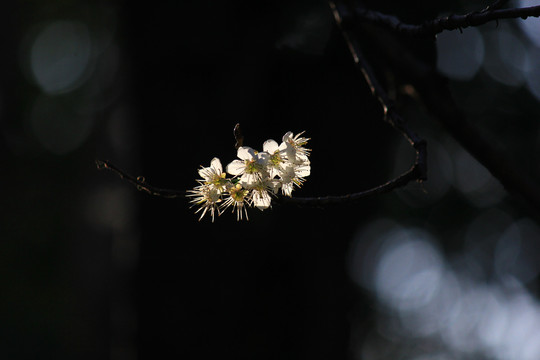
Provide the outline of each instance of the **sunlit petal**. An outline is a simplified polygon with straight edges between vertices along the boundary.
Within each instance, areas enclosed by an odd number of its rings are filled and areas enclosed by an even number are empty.
[[[266,165],[270,158],[270,155],[266,152],[260,152],[256,154],[257,162],[263,165]]]
[[[302,165],[303,166],[298,166],[295,170],[296,176],[305,177],[310,175],[310,166],[306,166]]]
[[[253,205],[257,207],[258,209],[262,210],[267,209],[269,206],[270,208],[271,200],[270,196],[267,191],[255,191],[253,194]]]
[[[255,158],[255,152],[251,147],[243,146],[238,149],[237,154],[238,158],[242,159],[243,160],[250,160],[254,158]]]
[[[226,170],[229,174],[234,175],[240,175],[244,173],[245,169],[245,162],[240,160],[233,160],[232,162],[227,165]]]
[[[270,154],[274,153],[279,147],[278,143],[274,140],[270,139],[266,141],[265,141],[263,145],[263,151],[265,151],[269,153]]]
[[[293,133],[290,131],[288,132],[287,133],[283,135],[282,140],[282,141],[286,143],[293,139]]]
[[[223,173],[223,170],[222,165],[219,158],[216,157],[212,159],[210,167],[214,169],[217,174],[219,174]]]

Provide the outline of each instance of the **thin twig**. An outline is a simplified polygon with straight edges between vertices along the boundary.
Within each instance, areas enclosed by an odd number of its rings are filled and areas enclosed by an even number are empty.
[[[353,201],[370,196],[389,192],[397,188],[402,187],[413,181],[425,181],[427,178],[427,148],[425,140],[421,139],[408,125],[395,109],[394,103],[392,102],[387,93],[378,81],[369,63],[364,57],[353,34],[341,25],[346,12],[346,8],[335,2],[330,2],[330,6],[334,15],[336,22],[339,27],[353,57],[356,66],[361,73],[368,85],[372,94],[379,102],[383,109],[384,115],[384,119],[389,123],[407,139],[416,152],[416,158],[414,163],[410,169],[396,178],[374,188],[365,191],[338,196],[281,198],[283,203],[292,203],[300,205],[311,205],[315,206]]]
[[[424,71],[430,67],[421,58],[414,55],[409,48],[397,39],[383,33],[385,41],[376,41],[372,43],[379,46],[379,50],[384,54],[387,61],[402,73],[408,74],[411,84],[415,88],[427,110],[445,127],[447,131],[503,185],[508,192],[520,199],[538,212],[540,208],[540,188],[538,182],[517,165],[515,161],[509,157],[506,151],[484,135],[483,131],[467,118],[466,114],[457,106],[449,89],[447,80],[435,71]],[[371,36],[377,36],[382,34],[372,32]]]
[[[390,15],[357,6],[354,10],[356,16],[359,20],[385,26],[390,28],[397,32],[404,33],[414,36],[433,36],[446,30],[460,30],[469,27],[482,25],[492,21],[496,21],[504,19],[511,19],[533,17],[540,17],[540,5],[536,6],[520,8],[498,9],[507,1],[499,1],[481,11],[477,11],[462,15],[451,15],[424,22],[418,25],[405,23],[395,16]]]
[[[135,186],[139,191],[143,191],[151,195],[167,198],[172,198],[185,197],[186,192],[177,190],[166,189],[160,188],[147,184],[144,177],[135,177],[127,173],[119,168],[108,161],[96,160],[96,165],[99,170],[110,170],[118,175],[123,179],[126,180]]]
[[[279,201],[286,204],[288,203],[297,205],[310,206],[318,206],[334,204],[339,204],[356,201],[370,196],[384,194],[406,185],[412,181],[418,181],[422,176],[418,166],[413,166],[407,171],[396,178],[374,188],[360,192],[350,194],[334,196],[312,197],[280,197]]]
[[[477,129],[466,121],[464,114],[455,105],[448,90],[440,92],[443,80],[438,77],[429,79],[421,75],[423,67],[421,62],[403,61],[403,49],[399,50],[399,43],[389,57],[416,75],[418,87],[429,110],[437,116],[457,140],[491,172],[509,191],[519,194],[537,209],[540,209],[540,189],[534,181],[514,165],[512,161],[505,156],[504,152],[497,149],[481,135]],[[372,94],[380,103],[384,112],[384,118],[407,139],[416,152],[415,162],[410,169],[394,179],[371,189],[360,192],[338,196],[278,198],[284,203],[315,206],[353,201],[373,195],[387,193],[412,181],[424,181],[427,177],[427,161],[426,142],[414,133],[395,109],[393,103],[375,76],[369,64],[363,56],[353,34],[346,23],[352,19],[346,8],[334,2],[330,2],[333,14],[357,66],[371,90]],[[482,11],[459,16],[455,15],[426,22],[421,25],[412,25],[403,23],[396,17],[360,8],[355,9],[356,16],[366,21],[386,26],[399,32],[404,32],[413,35],[434,35],[445,30],[451,30],[480,25],[493,20],[533,16],[540,17],[540,6],[525,8],[499,10],[508,0],[499,0]],[[138,190],[157,196],[168,198],[185,197],[185,191],[158,188],[147,184],[144,178],[131,176],[108,161],[96,160],[97,168],[111,170],[124,179],[136,186]],[[236,148],[243,143],[239,127],[235,127]]]
[[[406,138],[409,142],[418,152],[421,148],[425,148],[425,141],[418,136],[407,124],[395,109],[395,105],[377,79],[369,63],[364,57],[353,33],[342,26],[342,20],[347,11],[346,8],[335,2],[329,2],[337,23],[353,57],[356,66],[369,86],[372,94],[379,102],[384,111],[384,119],[388,122]],[[424,159],[420,157],[418,165],[425,167]]]
[[[509,0],[497,0],[492,4],[488,6],[480,12],[486,12],[496,10],[502,8],[505,4],[509,2]]]

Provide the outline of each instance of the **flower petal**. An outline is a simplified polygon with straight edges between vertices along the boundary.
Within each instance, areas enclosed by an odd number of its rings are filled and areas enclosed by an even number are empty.
[[[281,183],[280,181],[276,179],[271,179],[273,180],[268,181],[268,188],[276,195],[281,187]]]
[[[279,147],[278,143],[274,140],[273,139],[269,139],[263,143],[263,151],[265,151],[269,153],[269,154],[273,154]]]
[[[255,152],[251,147],[243,146],[239,148],[238,149],[237,154],[238,158],[242,159],[243,160],[250,160],[254,158],[255,158]]]
[[[216,157],[212,159],[210,166],[212,168],[215,170],[216,174],[220,175],[223,171],[222,165],[219,158]]]
[[[285,153],[288,160],[293,163],[296,162],[296,150],[291,144],[287,142],[285,145],[284,153]]]
[[[296,168],[295,170],[296,176],[302,177],[306,177],[310,175],[310,166],[308,165],[301,165],[297,167]]]
[[[259,183],[261,179],[261,175],[258,173],[243,173],[242,177],[240,178],[240,182],[243,187],[247,189],[251,189],[252,188]]]
[[[293,133],[290,131],[287,132],[287,133],[283,135],[282,140],[284,142],[288,142],[292,140],[293,138]]]
[[[245,169],[245,162],[241,160],[234,160],[226,166],[226,172],[232,175],[240,175],[244,173]]]
[[[267,164],[270,158],[270,154],[269,154],[266,152],[260,152],[256,154],[256,158],[258,163],[263,165],[264,167]]]
[[[290,197],[292,196],[293,187],[293,183],[291,182],[287,183],[283,183],[281,189],[282,189],[282,193],[287,196]]]
[[[258,209],[262,210],[266,209],[270,206],[271,202],[271,198],[267,191],[254,191],[253,196],[253,205],[257,207]]]
[[[198,175],[206,181],[208,181],[211,174],[208,169],[209,168],[202,168],[198,170]]]

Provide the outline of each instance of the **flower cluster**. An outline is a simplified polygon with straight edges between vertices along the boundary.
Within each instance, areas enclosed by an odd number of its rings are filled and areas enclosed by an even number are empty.
[[[199,206],[196,213],[201,213],[199,220],[209,213],[213,222],[216,214],[219,215],[229,207],[237,214],[237,220],[248,219],[247,208],[253,206],[263,210],[271,206],[271,196],[276,194],[281,190],[282,194],[290,197],[295,187],[301,187],[306,177],[310,175],[310,163],[309,158],[310,150],[304,147],[309,139],[302,136],[303,132],[296,135],[289,131],[283,136],[281,144],[271,139],[263,143],[263,151],[258,151],[246,146],[239,147],[237,151],[238,159],[232,161],[226,167],[225,173],[219,158],[212,159],[209,167],[201,167],[199,174],[202,179],[197,180],[199,185],[188,191],[188,196],[192,197],[191,204]],[[227,174],[233,176],[228,178]]]

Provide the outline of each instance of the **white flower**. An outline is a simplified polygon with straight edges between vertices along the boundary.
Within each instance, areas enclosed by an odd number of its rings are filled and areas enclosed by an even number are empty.
[[[236,211],[237,215],[237,221],[242,220],[243,214],[244,213],[247,220],[249,220],[247,212],[247,206],[245,205],[250,205],[249,198],[249,190],[245,189],[239,183],[234,186],[230,187],[228,191],[228,196],[223,202],[221,206],[224,210],[230,206],[234,207],[233,208],[233,212]]]
[[[296,135],[288,131],[283,137],[283,142],[279,144],[271,139],[263,143],[263,152],[258,152],[250,147],[244,146],[238,148],[237,153],[238,158],[227,165],[226,172],[234,177],[228,179],[219,158],[213,158],[209,167],[201,167],[198,172],[202,179],[197,180],[198,184],[193,190],[189,190],[187,196],[192,198],[191,205],[199,207],[195,213],[201,213],[199,221],[209,212],[213,223],[216,213],[219,217],[225,209],[232,207],[232,211],[236,212],[237,220],[248,219],[247,206],[254,206],[261,210],[271,207],[272,196],[277,194],[280,188],[284,195],[290,196],[295,187],[301,187],[306,177],[310,175],[310,164],[309,157],[311,149],[304,148],[309,139],[301,136],[303,132]]]
[[[289,131],[284,135],[282,139],[286,146],[285,151],[287,155],[287,159],[291,162],[297,164],[309,163],[308,157],[311,150],[304,147],[307,143],[310,138],[300,137],[305,132],[302,132],[296,135]]]
[[[207,212],[210,212],[211,217],[213,223],[214,221],[216,211],[219,217],[220,213],[218,204],[221,200],[220,190],[213,185],[200,182],[199,181],[200,185],[195,187],[193,190],[188,190],[189,194],[186,196],[195,198],[189,202],[193,204],[192,206],[199,205],[199,209],[195,213],[202,211],[199,221],[202,219]]]
[[[249,147],[240,147],[237,152],[237,157],[242,160],[234,160],[228,164],[226,169],[228,173],[234,176],[240,176],[240,182],[244,188],[248,189],[252,187],[263,178],[268,176],[266,166],[269,158],[269,154],[265,152],[258,152]]]
[[[251,197],[253,205],[259,209],[259,210],[263,210],[268,208],[271,204],[271,198],[267,188],[261,181],[260,183],[253,188]]]
[[[252,204],[260,210],[264,210],[271,206],[271,194],[276,194],[281,186],[281,181],[277,179],[271,179],[267,177],[261,180],[253,185],[251,189],[251,198]]]
[[[204,184],[210,184],[214,186],[218,192],[224,191],[229,181],[226,179],[226,175],[223,171],[222,165],[218,157],[213,158],[210,164],[210,167],[202,167],[198,172],[200,176],[204,179]]]
[[[309,163],[307,164],[296,165],[289,162],[284,168],[280,176],[282,193],[285,195],[290,197],[295,185],[298,187],[301,187],[306,177],[310,175],[310,167]]]
[[[269,157],[267,165],[268,172],[271,179],[279,175],[282,170],[281,169],[283,165],[287,159],[287,155],[286,151],[287,147],[287,144],[283,142],[279,145],[275,140],[269,139],[263,145],[263,151],[269,154]]]

